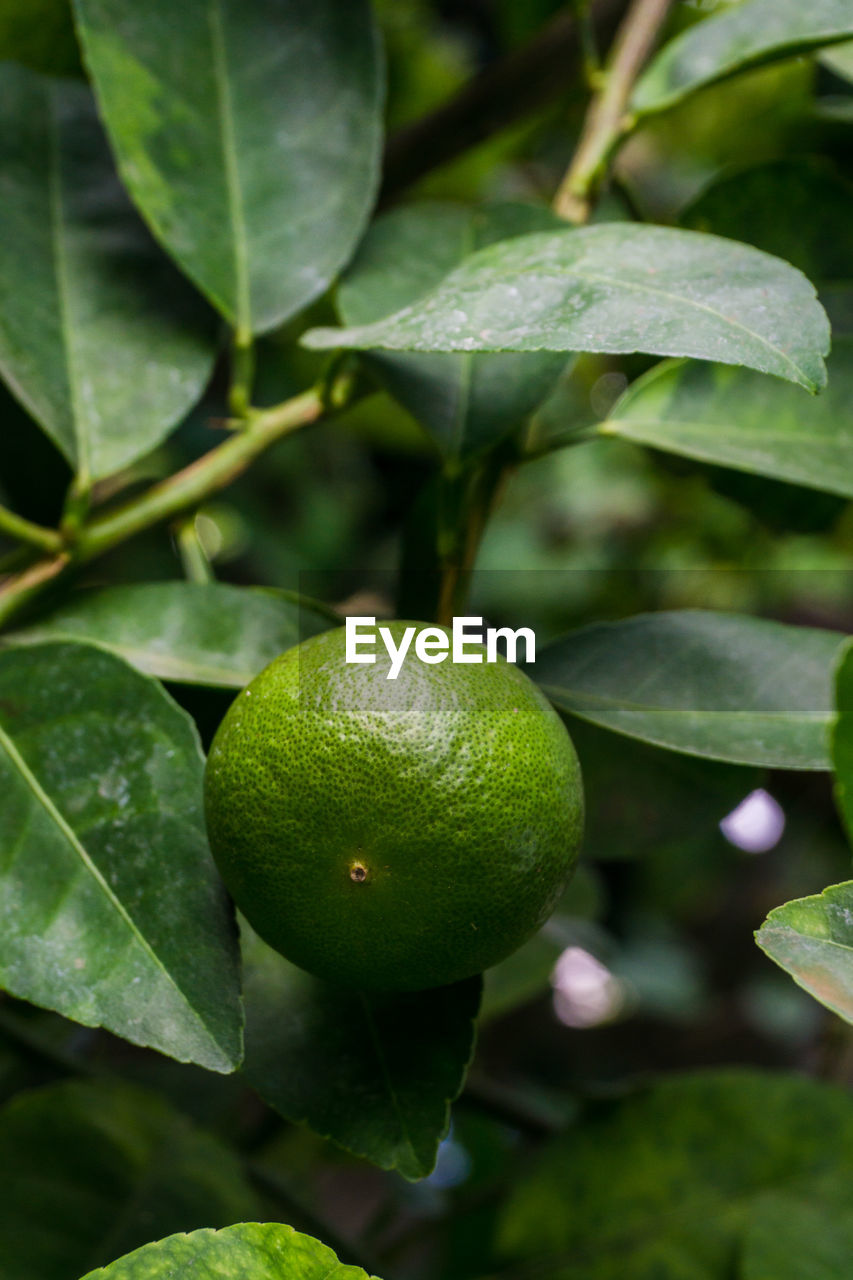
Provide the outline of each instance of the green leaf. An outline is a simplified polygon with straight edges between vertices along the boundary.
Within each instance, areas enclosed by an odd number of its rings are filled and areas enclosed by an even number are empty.
[[[810,398],[782,383],[772,383],[750,371],[693,362],[663,363],[635,382],[615,406],[609,419],[598,428],[603,435],[617,436],[665,451],[853,498],[853,338],[838,338],[828,361],[829,384],[822,396]]]
[[[505,1212],[499,1239],[504,1255],[536,1262],[535,1272],[556,1280],[722,1280],[730,1275],[739,1244],[768,1190],[835,1206],[846,1213],[853,1209],[853,1195],[847,1174],[853,1149],[853,1103],[844,1091],[794,1075],[731,1070],[676,1076],[619,1101],[590,1106],[585,1119],[547,1147],[534,1170],[517,1181]]]
[[[828,887],[821,894],[791,901],[773,910],[755,936],[759,947],[794,979],[797,984],[842,1018],[853,1024],[853,881]]]
[[[129,1040],[222,1073],[235,1069],[241,1059],[241,1011],[233,919],[207,847],[202,808],[203,759],[194,725],[157,684],[111,654],[89,645],[56,643],[0,651],[0,935],[0,984],[13,994],[90,1026],[101,1026]]]
[[[809,1198],[799,1199],[788,1196],[768,1195],[756,1210],[745,1236],[739,1273],[740,1280],[838,1280],[848,1271],[853,1251],[853,1212],[838,1211],[835,1206],[815,1205]]]
[[[476,209],[451,204],[423,203],[395,209],[377,220],[368,232],[337,294],[340,312],[346,324],[366,325],[416,301],[443,280],[467,255],[484,246],[528,232],[555,229],[563,224],[547,207],[518,204],[497,205]],[[366,357],[389,392],[428,428],[445,461],[458,461],[488,448],[539,406],[567,363],[563,355],[506,353],[497,355],[375,355]]]
[[[811,0],[807,5],[800,0],[748,0],[690,28],[669,42],[652,61],[635,86],[631,101],[632,110],[642,116],[668,108],[697,90],[726,77],[777,59],[795,56],[853,37],[853,15],[848,0]]]
[[[366,1280],[366,1273],[359,1268],[340,1264],[332,1250],[315,1239],[282,1224],[248,1222],[226,1228],[220,1231],[199,1230],[186,1235],[175,1235],[148,1245],[100,1270],[91,1273],[82,1280],[175,1280],[193,1277],[206,1280],[358,1280]]]
[[[853,1022],[853,885],[852,881],[827,887],[822,893],[789,902],[773,910],[755,936],[759,947],[800,985],[824,1005],[849,1022]],[[853,842],[853,644],[848,642],[842,648],[836,668],[835,692],[838,715],[829,733],[832,762],[836,774],[835,789],[836,800],[849,837]]]
[[[831,750],[833,767],[835,772],[835,799],[846,829],[849,841],[853,844],[853,641],[842,649],[835,672],[835,703],[837,717],[831,731]]]
[[[823,356],[829,348],[829,324],[809,282],[790,265],[748,246],[695,232],[623,223],[610,223],[574,230],[528,234],[480,249],[418,302],[381,321],[348,329],[311,329],[302,341],[312,349],[349,348],[422,351],[549,351],[630,352],[688,356],[751,367],[818,390],[825,383]]]
[[[351,253],[364,227],[376,188],[381,137],[382,77],[378,43],[368,0],[198,0],[75,0],[78,30],[125,184],[158,238],[219,310],[242,334],[269,330],[320,296]]]
[[[675,751],[736,763],[794,769],[827,769],[826,735],[832,712],[832,671],[844,637],[837,633],[719,612],[690,610],[640,615],[620,621],[587,626],[545,647],[530,673],[556,707],[604,727]]]
[[[90,93],[81,83],[52,80],[8,63],[0,72],[0,374],[81,476],[91,481],[111,474],[155,446],[197,400],[210,374],[215,353],[213,316],[153,242],[119,184]]]
[[[438,1146],[449,1127],[450,1104],[461,1090],[473,1050],[474,1026],[483,985],[478,977],[455,985],[412,994],[386,996],[334,987],[295,967],[266,945],[244,924],[244,977],[247,1017],[245,1075],[265,1100],[286,1119],[303,1124],[350,1151],[412,1180],[426,1176],[433,1169]]]
[[[68,1082],[17,1095],[0,1110],[0,1255],[4,1260],[4,1280],[67,1280],[146,1242],[152,1236],[193,1229],[203,1223],[221,1226],[257,1214],[259,1208],[234,1155],[220,1141],[200,1130],[156,1096],[119,1082]]]
[[[241,689],[280,653],[332,624],[331,619],[307,602],[283,592],[234,587],[218,583],[196,584],[176,581],[122,586],[81,592],[55,611],[25,629],[7,634],[0,642],[16,645],[63,639],[90,642],[111,650],[141,671],[174,682]]]

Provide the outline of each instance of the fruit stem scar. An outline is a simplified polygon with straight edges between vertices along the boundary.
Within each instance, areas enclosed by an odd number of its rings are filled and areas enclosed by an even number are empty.
[[[368,873],[366,867],[360,862],[354,862],[350,868],[350,877],[352,881],[359,883],[364,882],[367,878]]]

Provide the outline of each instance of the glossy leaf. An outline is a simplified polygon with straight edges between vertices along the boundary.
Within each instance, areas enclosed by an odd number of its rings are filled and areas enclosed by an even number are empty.
[[[259,1208],[234,1155],[217,1139],[200,1130],[156,1096],[116,1081],[62,1083],[17,1095],[0,1110],[0,1252],[5,1280],[68,1280],[158,1236],[204,1224],[220,1226],[257,1214]]]
[[[689,28],[667,44],[652,61],[635,86],[631,104],[635,112],[645,115],[670,107],[698,89],[728,76],[774,60],[808,52],[853,37],[853,14],[848,0],[812,0],[806,5],[800,0],[746,0],[740,4]]]
[[[102,1269],[91,1273],[82,1280],[175,1280],[179,1277],[203,1276],[205,1280],[290,1280],[366,1280],[366,1273],[359,1268],[340,1264],[331,1249],[312,1237],[302,1234],[283,1224],[249,1222],[226,1228],[220,1231],[199,1230],[187,1235],[175,1235],[148,1245]]]
[[[822,769],[828,766],[826,735],[832,712],[832,671],[844,638],[837,633],[719,612],[697,610],[646,614],[618,621],[587,626],[556,641],[542,651],[530,673],[555,706],[598,725],[669,749],[729,762],[795,769]]]
[[[223,1073],[235,1069],[241,1057],[241,1019],[236,951],[232,917],[207,847],[202,809],[203,759],[193,724],[158,685],[111,654],[89,645],[54,643],[0,651],[0,985],[13,994],[90,1026],[101,1026],[133,1042]]]
[[[808,281],[790,265],[752,248],[712,236],[660,227],[610,223],[574,230],[524,235],[479,250],[419,301],[378,322],[340,330],[315,328],[302,339],[310,348],[349,348],[421,351],[549,351],[632,352],[688,356],[747,366],[817,389],[826,381],[822,359],[829,346],[828,323]]]
[[[609,419],[600,426],[601,434],[617,436],[669,452],[778,479],[853,498],[853,339],[837,339],[828,362],[829,381],[825,393],[812,399],[778,381],[773,383],[751,371],[691,362],[664,363],[636,382],[616,404]]]
[[[753,1216],[745,1236],[738,1280],[838,1280],[848,1271],[853,1251],[853,1211],[839,1212],[834,1205],[815,1205],[807,1195],[803,1199],[770,1194],[760,1204]]]
[[[789,902],[773,910],[755,936],[759,947],[794,978],[797,984],[842,1018],[853,1024],[853,881],[829,887],[819,894]]]
[[[81,592],[64,605],[24,630],[7,634],[8,643],[19,645],[59,639],[87,641],[111,650],[141,671],[174,682],[242,689],[260,670],[286,649],[332,624],[331,619],[295,597],[282,592],[239,588],[218,583],[194,584],[177,581],[123,586]]]
[[[100,104],[128,189],[159,239],[227,319],[244,332],[269,330],[321,294],[353,251],[367,218],[377,184],[381,121],[382,80],[378,44],[367,0],[194,0],[146,0],[75,0],[78,28]]]
[[[267,1102],[289,1120],[305,1124],[324,1137],[386,1169],[395,1169],[410,1180],[426,1176],[434,1166],[438,1144],[448,1131],[450,1104],[461,1089],[473,1050],[474,1028],[482,986],[480,978],[425,992],[383,996],[334,987],[292,965],[265,944],[244,924],[244,977],[247,1018],[245,1075]]]
[[[533,1171],[521,1177],[510,1196],[501,1229],[501,1252],[554,1280],[713,1280],[732,1275],[732,1261],[768,1190],[834,1206],[839,1213],[853,1210],[853,1194],[846,1174],[853,1149],[853,1104],[845,1091],[793,1075],[731,1070],[674,1076],[625,1099],[588,1108],[587,1117],[546,1148]]]
[[[116,471],[155,446],[197,400],[209,376],[214,356],[214,317],[153,242],[120,185],[89,91],[80,83],[52,80],[8,63],[0,71],[0,374],[81,476],[94,480]]]
[[[368,324],[416,301],[436,285],[469,254],[486,245],[524,233],[560,227],[562,222],[545,206],[512,204],[473,209],[457,205],[424,203],[401,207],[383,216],[370,228],[338,292],[338,303],[344,322],[353,325]],[[504,353],[488,355],[456,354],[374,354],[368,357],[383,385],[429,430],[444,459],[455,462],[491,446],[539,405],[553,385],[567,361],[559,354]]]

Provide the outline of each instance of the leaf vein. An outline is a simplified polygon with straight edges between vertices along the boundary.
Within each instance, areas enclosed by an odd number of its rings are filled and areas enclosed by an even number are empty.
[[[48,816],[75,853],[125,925],[134,941],[176,992],[210,1043],[219,1049],[211,1033],[190,1003],[173,976],[165,966],[120,900],[116,896],[70,825],[46,792],[4,729],[0,726],[0,745],[31,791],[37,803],[41,804]]]
[[[227,197],[234,238],[234,256],[237,329],[247,333],[251,333],[251,305],[248,268],[248,249],[245,213],[239,175],[231,90],[228,78],[227,60],[221,0],[210,0],[208,13],[212,50],[212,65],[217,92],[216,97]]]

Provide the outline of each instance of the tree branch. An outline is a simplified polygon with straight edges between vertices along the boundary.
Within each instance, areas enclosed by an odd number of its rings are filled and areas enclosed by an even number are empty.
[[[245,428],[180,472],[117,508],[89,519],[81,527],[53,532],[0,509],[0,530],[46,554],[23,570],[0,578],[0,627],[67,569],[91,561],[136,534],[156,524],[181,517],[233,481],[276,440],[344,404],[352,391],[353,377],[344,374],[334,383],[330,400],[318,387],[271,410],[245,412]],[[528,44],[476,76],[448,103],[391,138],[386,155],[385,198],[549,101],[567,88],[573,76],[582,74],[584,38],[607,42],[626,7],[626,0],[594,0],[585,38],[574,13],[563,12]],[[234,396],[235,407],[242,415],[251,380],[251,353],[244,342],[237,342]],[[651,1],[639,0],[634,9],[647,9]],[[666,8],[662,0],[651,0],[656,6]],[[628,43],[634,48],[636,35]]]
[[[56,532],[19,516],[0,504],[0,532],[7,535],[16,541],[38,549],[42,551],[55,552],[61,548],[62,542],[60,535]]]
[[[187,467],[116,510],[94,519],[82,530],[74,550],[75,561],[84,563],[104,553],[136,533],[194,508],[211,495],[232,483],[270,445],[299,428],[315,421],[323,414],[325,406],[321,390],[316,387],[273,409],[257,412],[249,419],[246,429],[234,433],[224,442]]]
[[[328,411],[342,408],[353,395],[353,378],[343,373],[326,396],[323,388],[312,389],[274,408],[253,412],[248,419],[246,427],[181,471],[116,509],[94,518],[80,530],[75,542],[63,551],[40,560],[24,572],[10,577],[0,584],[0,626],[12,617],[36,594],[68,567],[88,562],[136,534],[154,525],[177,517],[194,508],[242,474],[254,459],[282,437],[318,419]]]
[[[404,189],[434,169],[449,162],[506,127],[540,109],[569,88],[574,80],[583,83],[584,45],[590,33],[603,48],[607,46],[626,7],[626,0],[596,0],[591,11],[586,35],[574,12],[561,13],[527,44],[489,66],[466,83],[448,102],[392,135],[386,148],[381,202],[387,203]]]
[[[472,576],[482,538],[500,490],[515,459],[511,448],[495,449],[479,463],[465,470],[462,475],[454,478],[442,476],[439,482],[439,515],[437,533],[437,557],[440,576],[435,620],[442,625],[450,625],[454,617],[466,611]],[[449,512],[443,509],[445,502],[450,508]]]
[[[590,104],[581,138],[568,170],[556,194],[553,207],[559,215],[574,223],[583,223],[588,220],[596,193],[606,173],[608,164],[614,150],[633,125],[627,108],[633,86],[655,43],[671,4],[671,0],[634,0],[617,35],[604,77],[603,87]]]

